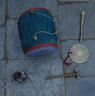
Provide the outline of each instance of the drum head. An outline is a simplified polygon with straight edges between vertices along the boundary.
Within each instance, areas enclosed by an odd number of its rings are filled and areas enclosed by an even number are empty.
[[[73,45],[70,49],[71,54],[70,55],[71,60],[76,63],[83,63],[87,61],[89,56],[89,54],[88,50],[84,45],[80,44],[77,44]]]

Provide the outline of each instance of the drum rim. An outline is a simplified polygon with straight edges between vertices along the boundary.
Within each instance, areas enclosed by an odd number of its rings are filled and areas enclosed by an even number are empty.
[[[58,48],[58,44],[39,44],[41,45],[34,46],[30,48],[24,49],[24,53],[26,53],[30,51],[33,51],[40,48],[45,47],[53,47]]]
[[[29,12],[31,12],[33,10],[48,10],[49,12],[49,9],[42,7],[44,8],[37,8],[33,7],[35,8],[30,8],[24,11],[20,16],[20,17],[28,13]]]

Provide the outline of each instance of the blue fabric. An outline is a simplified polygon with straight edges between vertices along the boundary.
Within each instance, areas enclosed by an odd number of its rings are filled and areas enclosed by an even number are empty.
[[[52,47],[48,46],[49,47],[43,47],[38,49],[34,51],[30,51],[25,54],[28,56],[38,56],[36,57],[41,56],[47,54],[52,53],[58,50],[57,49],[57,48]]]
[[[25,14],[22,15],[19,19],[18,24],[18,28],[21,41],[22,48],[24,49],[31,48],[37,45],[42,44],[57,44],[57,36],[55,35],[51,35],[43,33],[37,34],[38,38],[39,38],[38,41],[34,40],[34,38],[33,38],[36,32],[40,31],[44,31],[52,33],[55,33],[56,29],[55,28],[55,24],[53,20],[52,14],[47,10],[37,10],[33,12],[37,12],[35,13],[29,12]],[[44,14],[45,16],[41,15],[40,15],[37,13]],[[46,16],[48,16],[52,19],[47,18]]]

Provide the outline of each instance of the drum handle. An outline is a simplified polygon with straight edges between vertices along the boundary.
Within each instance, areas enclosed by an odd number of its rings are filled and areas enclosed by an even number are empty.
[[[35,33],[34,38],[36,41],[38,38],[37,34],[44,33],[50,35],[57,35],[58,33],[59,32],[52,33],[44,31],[39,31]]]

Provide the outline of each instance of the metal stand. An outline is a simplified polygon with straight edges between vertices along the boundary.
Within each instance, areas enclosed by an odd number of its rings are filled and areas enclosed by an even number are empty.
[[[62,77],[69,78],[71,77],[76,78],[80,78],[80,72],[75,70],[74,69],[73,73],[69,73],[60,75],[50,76],[47,77],[46,80],[56,79],[59,78],[64,78]]]

